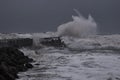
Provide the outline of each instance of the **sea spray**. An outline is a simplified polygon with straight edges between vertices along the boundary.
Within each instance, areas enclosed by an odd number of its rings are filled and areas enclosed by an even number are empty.
[[[33,44],[34,47],[39,47],[43,45],[40,45],[40,41],[44,39],[43,38],[56,37],[58,36],[53,32],[47,32],[45,33],[34,33],[32,34]]]
[[[33,42],[33,46],[38,47],[42,46],[40,44],[40,39],[43,38],[48,37],[50,36],[44,33],[34,33],[32,34]]]
[[[83,17],[78,10],[75,9],[75,12],[79,15],[77,16],[72,16],[73,21],[68,22],[63,24],[59,26],[58,25],[57,34],[60,36],[64,36],[79,37],[88,37],[88,36],[97,34],[97,25],[95,21],[94,20],[90,14],[88,17],[88,18]]]

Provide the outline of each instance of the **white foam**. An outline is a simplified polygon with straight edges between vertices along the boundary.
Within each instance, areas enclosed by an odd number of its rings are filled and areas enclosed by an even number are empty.
[[[97,32],[97,25],[95,21],[94,20],[90,14],[88,17],[89,18],[86,18],[81,15],[80,14],[78,11],[77,12],[79,16],[72,16],[73,21],[68,22],[63,24],[59,26],[58,27],[57,32],[59,36],[65,36],[80,37],[88,37],[90,35],[95,35]]]

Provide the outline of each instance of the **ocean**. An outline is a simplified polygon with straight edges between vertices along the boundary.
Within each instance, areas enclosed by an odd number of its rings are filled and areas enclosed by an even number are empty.
[[[119,34],[113,35],[96,35],[83,38],[65,37],[63,37],[61,38],[67,46],[67,47],[60,49],[62,48],[58,48],[47,46],[42,46],[41,44],[37,44],[39,43],[37,39],[53,36],[54,33],[51,33],[51,35],[49,31],[49,33],[43,33],[25,34],[15,34],[14,32],[14,37],[16,38],[20,37],[34,38],[36,44],[33,45],[36,46],[41,47],[39,48],[24,48],[24,47],[20,49],[26,55],[34,59],[35,62],[31,63],[34,65],[34,68],[30,69],[26,72],[21,72],[18,74],[20,78],[16,80],[120,80],[120,36]],[[11,38],[13,38],[13,34],[11,34],[12,35]],[[8,36],[10,37],[10,34]],[[35,38],[36,36],[36,40]]]

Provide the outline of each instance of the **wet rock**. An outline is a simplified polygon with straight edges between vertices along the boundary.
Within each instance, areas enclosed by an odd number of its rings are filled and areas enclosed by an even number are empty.
[[[0,75],[0,80],[6,80],[3,75]]]
[[[35,63],[37,64],[33,64],[36,65],[41,65],[39,63]]]
[[[1,48],[0,49],[0,80],[15,80],[17,77],[18,79],[18,77],[17,73],[21,71],[25,71],[29,69],[27,68],[32,68],[33,67],[31,63],[30,65],[30,62],[34,61],[26,56],[24,56],[24,54],[22,52],[15,48],[11,47],[3,47]]]
[[[56,47],[66,47],[65,43],[62,41],[60,37],[47,37],[49,38],[45,38],[41,39],[40,43],[43,45]]]
[[[28,68],[33,68],[33,65],[29,63],[28,63],[24,65]]]

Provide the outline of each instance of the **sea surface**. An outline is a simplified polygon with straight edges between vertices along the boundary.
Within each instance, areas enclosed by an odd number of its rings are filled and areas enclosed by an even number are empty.
[[[21,72],[18,74],[20,77],[20,78],[16,80],[120,80],[120,35],[94,35],[96,36],[92,36],[85,38],[80,38],[66,37],[62,37],[62,39],[65,43],[68,46],[65,48],[59,48],[43,46],[44,47],[34,49],[26,48],[21,48],[20,50],[26,54],[24,55],[26,55],[34,59],[36,61],[32,63],[34,66],[34,68],[30,69],[26,72]],[[42,37],[44,37],[43,34]],[[39,45],[38,43],[37,47]]]

